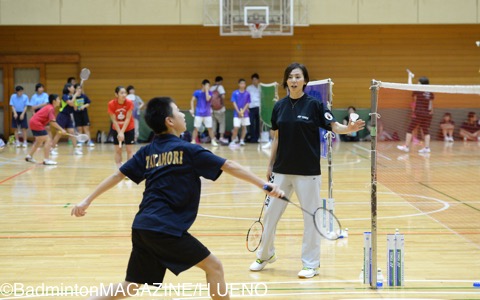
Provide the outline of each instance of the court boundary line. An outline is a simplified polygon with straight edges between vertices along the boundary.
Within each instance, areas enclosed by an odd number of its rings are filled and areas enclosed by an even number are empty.
[[[427,184],[420,181],[417,183],[419,184],[442,195],[443,195],[459,203],[479,212],[480,212],[480,209],[479,209],[464,202],[448,194],[430,186]]]
[[[6,183],[5,182],[10,180],[23,174],[35,168],[36,168],[36,164],[32,166],[31,167],[24,170],[8,177],[7,178],[0,181],[0,184]]]

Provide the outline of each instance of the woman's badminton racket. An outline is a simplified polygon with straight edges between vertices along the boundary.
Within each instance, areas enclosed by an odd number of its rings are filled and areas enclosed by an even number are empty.
[[[257,250],[260,244],[262,239],[263,230],[264,228],[261,219],[265,205],[265,201],[262,205],[262,207],[258,220],[253,223],[249,229],[247,233],[246,240],[246,246],[248,250],[248,251],[253,252]]]
[[[313,217],[314,224],[316,229],[321,236],[329,240],[336,240],[343,237],[342,232],[341,224],[337,217],[333,213],[332,211],[327,209],[323,207],[319,207],[312,213],[306,210],[299,205],[291,201],[285,196],[278,199],[286,201],[292,204],[300,209],[309,215]],[[266,185],[263,188],[267,191],[271,191],[272,189],[270,186]]]
[[[77,141],[83,143],[87,142],[89,140],[89,136],[86,134],[79,134],[77,135],[66,133],[66,135],[71,136],[75,138],[76,138]]]
[[[87,68],[83,68],[80,73],[81,83],[80,81],[80,86],[83,86],[84,81],[88,80],[91,73],[89,69]]]

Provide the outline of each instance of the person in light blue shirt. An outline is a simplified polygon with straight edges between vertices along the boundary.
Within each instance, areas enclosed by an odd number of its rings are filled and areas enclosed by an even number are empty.
[[[16,147],[27,147],[27,132],[28,126],[27,117],[26,113],[29,100],[28,96],[24,92],[24,88],[20,85],[15,88],[16,93],[12,94],[10,100],[10,105],[12,109],[12,122],[11,126],[16,129],[15,130]],[[20,127],[23,134],[23,142],[21,145],[19,135]]]
[[[48,104],[49,104],[48,95],[44,90],[44,85],[41,83],[37,83],[35,87],[35,92],[31,97],[28,103],[28,104],[32,109],[34,113],[38,112],[42,107]]]

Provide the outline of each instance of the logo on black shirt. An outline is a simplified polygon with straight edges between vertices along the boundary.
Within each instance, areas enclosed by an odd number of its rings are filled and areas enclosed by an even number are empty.
[[[333,116],[330,114],[332,113],[326,112],[324,115],[325,118],[330,121],[333,120]]]

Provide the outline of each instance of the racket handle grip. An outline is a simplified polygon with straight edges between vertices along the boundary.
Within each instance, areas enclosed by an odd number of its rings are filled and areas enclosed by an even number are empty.
[[[272,187],[266,184],[264,184],[263,189],[266,191],[271,192],[273,190]]]

